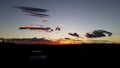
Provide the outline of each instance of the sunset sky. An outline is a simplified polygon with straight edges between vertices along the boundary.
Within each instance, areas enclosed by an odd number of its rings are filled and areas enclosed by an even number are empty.
[[[111,37],[106,36],[106,37],[95,38],[91,40],[106,40],[115,42],[120,43],[120,0],[0,0],[0,37],[5,38],[31,38],[35,37],[39,38],[44,37],[48,37],[52,39],[57,39],[67,37],[72,38],[76,38],[69,35],[68,34],[69,32],[73,33],[75,32],[79,34],[79,35],[84,38],[81,40],[90,40],[90,39],[85,37],[85,34],[94,30],[104,29],[105,30],[113,33]],[[43,18],[26,15],[26,13],[21,11],[20,9],[14,8],[11,6],[23,6],[30,7],[41,8],[49,10],[48,13],[50,16],[51,17]],[[62,27],[61,28],[61,31],[54,32],[48,33],[50,32],[39,32],[35,30],[19,30],[18,28],[21,26],[39,26],[37,25],[42,25],[46,27],[49,27],[54,28],[58,26]],[[42,20],[48,20],[48,22],[42,22]]]

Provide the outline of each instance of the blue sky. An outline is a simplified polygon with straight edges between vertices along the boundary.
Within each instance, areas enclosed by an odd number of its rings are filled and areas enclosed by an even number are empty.
[[[110,40],[120,42],[120,34],[119,36],[120,30],[120,26],[119,28],[120,22],[120,1],[118,0],[0,0],[0,9],[1,7],[0,14],[0,37],[11,38],[21,38],[44,37],[57,38],[66,37],[70,37],[68,34],[68,32],[76,32],[81,35],[80,36],[84,37],[85,33],[88,32],[99,29],[103,29],[109,31],[113,33],[113,35],[112,37],[98,38],[96,39]],[[21,10],[11,7],[14,5],[21,6],[25,6],[32,7],[48,9],[49,10],[48,14],[51,15],[50,17],[42,19],[43,18],[34,17],[26,15],[26,13],[21,12]],[[47,26],[54,28],[60,24],[61,24],[65,25],[60,27],[63,29],[59,32],[55,32],[51,33],[40,32],[28,30],[19,30],[18,27],[20,26],[39,25],[37,24]],[[45,19],[49,21],[44,23],[41,21]]]

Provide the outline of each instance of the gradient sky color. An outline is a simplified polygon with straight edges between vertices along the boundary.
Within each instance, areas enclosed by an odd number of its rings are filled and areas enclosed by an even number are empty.
[[[56,38],[72,37],[68,35],[68,32],[77,32],[80,36],[84,37],[86,36],[84,36],[86,32],[90,32],[94,30],[101,29],[103,29],[109,31],[113,33],[113,36],[111,37],[96,38],[95,40],[107,40],[111,41],[118,42],[120,43],[120,0],[0,0],[0,37],[7,38],[31,38],[35,37],[39,38],[43,37]],[[46,18],[42,18],[34,17],[26,15],[26,13],[21,12],[21,10],[11,7],[14,5],[19,6],[33,7],[47,9],[49,10],[48,14],[51,15],[50,17]],[[64,25],[60,27],[63,29],[59,32],[54,32],[50,33],[33,31],[29,30],[19,30],[18,27],[20,26],[39,25],[43,25],[45,26],[54,28],[60,24]],[[41,21],[45,19],[49,21],[47,22],[42,23],[44,22]]]

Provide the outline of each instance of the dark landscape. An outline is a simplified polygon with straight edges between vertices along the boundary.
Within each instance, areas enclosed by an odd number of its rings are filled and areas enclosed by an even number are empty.
[[[92,66],[98,67],[102,66],[103,67],[104,65],[108,66],[112,66],[113,64],[118,65],[119,65],[120,57],[119,59],[120,51],[120,45],[118,44],[87,44],[73,45],[68,44],[70,45],[24,45],[20,44],[6,43],[0,43],[0,54],[1,52],[0,58],[0,62],[4,67],[4,65],[6,66],[10,64],[11,66],[20,65],[36,65],[40,67],[43,66],[51,66],[53,67],[57,65],[58,66],[89,66],[87,65]]]

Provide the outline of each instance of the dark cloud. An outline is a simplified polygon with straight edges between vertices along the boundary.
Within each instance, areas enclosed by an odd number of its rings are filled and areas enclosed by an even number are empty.
[[[55,30],[51,29],[47,32],[53,32]]]
[[[27,15],[39,17],[44,17],[42,18],[46,17],[49,17],[51,15],[39,13],[31,12],[33,13],[27,14]]]
[[[63,39],[68,40],[72,39],[70,38],[64,37],[66,38]]]
[[[88,38],[92,38],[105,37],[107,33],[109,35],[107,36],[112,36],[112,33],[104,30],[95,30],[92,32],[88,33],[87,32],[85,36]]]
[[[47,9],[43,9],[31,7],[27,7],[19,6],[13,6],[13,7],[21,9],[24,13],[25,12],[30,13],[26,15],[28,15],[38,17],[49,17],[51,15],[45,14],[48,10]]]
[[[70,35],[75,37],[79,37],[79,36],[76,32],[74,33],[67,33]]]
[[[49,27],[43,27],[31,26],[22,26],[24,27],[19,27],[19,29],[27,29],[34,30],[38,30],[48,32],[52,32],[54,30]]]
[[[13,7],[21,9],[26,12],[27,11],[40,12],[47,12],[48,10],[47,9],[43,9],[39,8],[30,7],[18,6],[13,6]]]
[[[56,31],[60,31],[62,29],[60,27],[56,27],[55,30]]]

